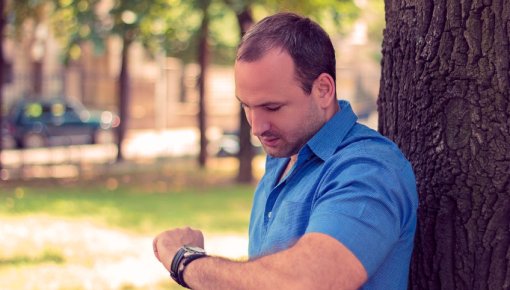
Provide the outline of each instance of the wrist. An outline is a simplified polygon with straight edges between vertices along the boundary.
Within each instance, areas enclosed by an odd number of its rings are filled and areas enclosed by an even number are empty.
[[[170,275],[174,281],[176,281],[180,285],[186,288],[190,288],[184,280],[184,272],[189,264],[195,260],[202,258],[207,257],[206,253],[202,248],[184,245],[177,251],[170,265]]]

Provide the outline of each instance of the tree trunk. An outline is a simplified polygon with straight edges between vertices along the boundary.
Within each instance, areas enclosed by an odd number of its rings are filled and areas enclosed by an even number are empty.
[[[119,89],[119,114],[121,121],[119,126],[117,129],[117,161],[123,161],[125,157],[122,150],[122,145],[125,138],[126,132],[128,127],[129,111],[130,91],[129,68],[129,58],[128,56],[129,48],[132,42],[131,37],[125,36],[123,40],[123,46],[121,54],[121,67],[119,75],[119,83],[118,81]]]
[[[207,138],[206,134],[207,124],[206,120],[207,116],[206,111],[205,92],[206,76],[208,60],[208,41],[209,19],[208,13],[209,1],[204,1],[202,9],[203,15],[200,31],[200,36],[198,50],[199,57],[198,57],[200,68],[200,74],[198,79],[199,97],[198,121],[200,136],[200,149],[198,159],[199,166],[203,168],[206,164],[207,160]]]
[[[44,63],[45,56],[47,52],[47,47],[46,43],[47,39],[47,34],[44,22],[45,17],[46,17],[44,8],[45,4],[43,3],[37,6],[36,12],[35,10],[33,29],[34,29],[30,48],[31,50],[31,56],[32,64],[31,62],[32,76],[32,97],[37,99],[43,97]]]
[[[386,28],[384,34],[381,87],[378,103],[379,117],[379,130],[397,143],[414,166],[420,198],[417,233],[410,275],[410,289],[510,289],[510,181],[510,59],[509,55],[510,21],[510,2],[505,0],[480,1],[474,0],[386,0]]]
[[[43,61],[41,60],[34,60],[32,63],[32,87],[33,97],[37,98],[41,98],[43,95]]]
[[[3,168],[2,155],[4,154],[2,153],[3,149],[3,125],[4,127],[3,120],[3,88],[5,76],[5,66],[6,68],[3,49],[4,37],[4,29],[6,21],[5,20],[5,4],[6,0],[0,0],[0,174]]]
[[[240,126],[239,135],[240,149],[238,154],[239,164],[239,168],[238,172],[237,181],[241,183],[249,183],[253,181],[253,174],[252,161],[254,157],[254,150],[253,146],[251,142],[251,136],[250,127],[245,115],[244,110],[240,107]],[[248,8],[237,14],[237,18],[242,38],[247,31],[254,23],[253,17],[250,9]]]

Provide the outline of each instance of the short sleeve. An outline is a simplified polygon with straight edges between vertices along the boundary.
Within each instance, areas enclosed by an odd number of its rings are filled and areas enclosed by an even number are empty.
[[[399,180],[404,177],[395,168],[381,160],[359,157],[353,157],[340,165],[331,167],[319,186],[312,207],[312,211],[306,232],[320,232],[331,236],[339,241],[349,249],[361,262],[370,277],[383,262],[398,240],[402,231],[402,223],[406,218],[406,193],[405,182]]]

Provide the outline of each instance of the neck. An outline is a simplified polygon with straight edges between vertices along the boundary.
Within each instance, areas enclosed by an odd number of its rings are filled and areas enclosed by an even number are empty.
[[[291,169],[295,163],[297,159],[297,153],[296,155],[292,155],[289,160],[289,161],[286,166],[280,177],[280,181],[283,180],[288,173]]]

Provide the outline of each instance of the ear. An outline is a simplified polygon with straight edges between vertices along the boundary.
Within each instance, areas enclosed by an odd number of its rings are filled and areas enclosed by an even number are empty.
[[[336,96],[336,88],[335,83],[331,75],[325,73],[321,73],[314,82],[312,90],[314,95],[317,100],[319,105],[323,108],[329,108],[333,104],[337,103]]]

